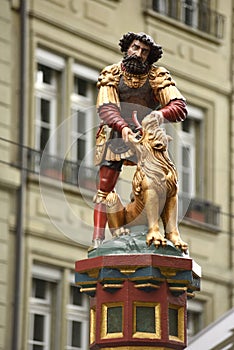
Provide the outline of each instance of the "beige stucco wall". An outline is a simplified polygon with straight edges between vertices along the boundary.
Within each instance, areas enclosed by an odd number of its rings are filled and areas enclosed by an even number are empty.
[[[230,126],[230,147],[231,151],[230,158],[230,166],[229,166],[231,174],[230,185],[230,210],[232,214],[234,211],[234,170],[233,172],[234,166],[234,151],[233,153],[234,147],[234,95],[232,92],[231,98],[230,115],[231,115]],[[231,233],[230,236],[229,245],[231,248],[231,262],[232,270],[234,270],[234,236],[233,232],[234,228],[234,218],[233,216],[230,225],[230,229]],[[233,61],[234,53],[234,49],[233,45],[232,46],[231,57],[232,66],[231,64],[230,70],[232,85],[232,89],[234,85],[234,59]],[[232,36],[233,39],[234,30],[234,25],[232,20],[231,27],[230,25],[232,32]],[[234,288],[232,291],[232,305],[234,302]],[[234,8],[232,5],[232,17],[234,13]],[[233,40],[232,38],[232,45],[233,44]]]
[[[11,273],[13,272],[9,264],[12,259],[10,252],[10,233],[9,218],[11,210],[11,201],[15,197],[19,182],[19,175],[16,170],[2,163],[0,165],[0,268],[1,272],[0,281],[0,349],[6,349],[8,328],[7,327],[10,316],[9,313],[11,306],[13,291],[13,279]],[[7,1],[1,1],[0,5],[1,9],[0,14],[0,52],[1,52],[0,67],[0,136],[12,140],[11,129],[12,112],[11,103],[11,82],[12,72],[10,63],[11,59],[11,12]],[[1,140],[0,147],[1,160],[8,162],[10,155],[10,144],[4,144]]]

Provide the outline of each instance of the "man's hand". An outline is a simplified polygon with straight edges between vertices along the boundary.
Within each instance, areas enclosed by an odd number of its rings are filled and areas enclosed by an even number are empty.
[[[133,131],[128,127],[124,127],[122,130],[122,137],[125,142],[128,142],[129,140],[129,135],[133,135]]]

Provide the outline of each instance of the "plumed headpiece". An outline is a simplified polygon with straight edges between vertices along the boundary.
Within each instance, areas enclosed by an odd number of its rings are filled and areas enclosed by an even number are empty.
[[[131,44],[134,40],[138,40],[142,42],[150,47],[150,52],[147,61],[151,64],[157,61],[162,57],[163,51],[161,46],[155,43],[152,37],[142,32],[139,33],[129,32],[125,34],[122,37],[119,42],[120,49],[121,47],[121,52],[125,53],[128,49]]]

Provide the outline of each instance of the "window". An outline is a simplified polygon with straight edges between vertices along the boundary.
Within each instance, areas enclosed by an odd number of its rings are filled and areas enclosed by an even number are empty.
[[[180,158],[181,156],[180,163],[180,172],[181,184],[180,189],[182,197],[190,199],[190,198],[195,196],[195,125],[194,121],[188,117],[181,125],[181,151]]]
[[[94,154],[95,136],[97,126],[96,101],[96,83],[98,79],[98,72],[95,70],[77,63],[73,65],[73,90],[70,98],[71,108],[70,129],[70,143],[71,145],[69,155],[71,161],[72,167],[70,170],[71,182],[78,185],[81,188],[96,190],[95,176],[96,176],[93,165]]]
[[[64,137],[58,136],[57,129],[58,125],[61,123],[62,109],[64,108],[62,103],[63,73],[65,66],[65,60],[59,56],[38,48],[36,51],[36,64],[35,87],[34,91],[35,101],[35,150],[29,154],[30,165],[36,173],[41,170],[44,175],[50,175],[59,179],[62,179],[61,174],[62,163],[61,159],[57,158],[62,151],[64,147],[63,141]],[[40,166],[40,163],[43,155],[44,157]]]
[[[188,301],[187,312],[187,329],[188,339],[195,335],[197,333],[203,328],[204,324],[204,306],[202,302],[191,300]]]
[[[48,349],[51,341],[50,337],[51,329],[50,330],[51,322],[51,312],[52,312],[50,303],[52,296],[52,286],[46,282],[42,280],[34,278],[33,281],[33,295],[31,301],[34,305],[31,308],[30,318],[29,343],[29,350],[41,350]]]
[[[51,133],[55,128],[56,108],[56,97],[57,89],[55,75],[55,71],[43,65],[38,64],[37,69],[37,79],[36,83],[38,87],[38,91],[36,99],[36,148],[40,150],[44,149],[48,140],[49,140]],[[41,85],[41,90],[39,93],[39,85]],[[50,150],[54,153],[54,149]]]
[[[214,14],[213,13],[210,9],[210,1],[201,1],[200,4],[198,11],[198,24],[197,22],[198,29],[204,32],[209,33],[210,29],[212,30],[213,28],[211,27],[213,24],[211,20],[211,18]],[[219,18],[220,18],[217,14],[217,29],[218,29],[221,23],[219,23]]]
[[[198,14],[197,9],[197,0],[185,0],[183,9],[182,14],[182,18],[184,23],[192,27],[197,27]]]
[[[54,155],[58,154],[60,142],[56,138],[55,130],[59,123],[61,122],[60,117],[62,113],[61,97],[62,85],[62,71],[63,71],[65,62],[62,58],[38,48],[37,53],[36,82],[35,80],[35,124],[36,128],[35,137],[35,148],[42,152],[47,144],[47,153]],[[46,143],[50,140],[49,144]],[[54,137],[50,136],[54,135]]]
[[[224,16],[220,14],[211,8],[210,0],[152,0],[152,9],[156,12],[168,17],[172,18],[178,21],[183,23],[188,26],[199,30],[199,31],[207,33],[217,38],[223,38],[224,28]]]
[[[162,14],[167,15],[170,17],[177,19],[178,15],[178,1],[172,0],[166,0],[168,1],[162,0],[153,0],[152,7],[153,5],[153,10]]]
[[[178,163],[178,168],[180,188],[180,193],[181,202],[179,206],[180,213],[179,216],[182,217],[186,212],[191,198],[203,196],[203,182],[199,181],[204,178],[204,168],[203,161],[204,155],[203,148],[204,150],[203,131],[203,111],[199,108],[192,106],[188,106],[188,117],[181,124],[181,129],[179,133],[179,151],[177,165]]]
[[[30,169],[37,173],[73,184],[77,186],[91,189],[96,188],[95,184],[89,180],[95,178],[93,166],[95,135],[97,125],[96,102],[96,83],[98,79],[98,71],[83,65],[77,63],[67,64],[64,58],[43,49],[38,48],[36,51],[36,67],[34,97],[35,95],[35,125],[34,150],[29,151],[29,161]],[[68,62],[74,62],[71,58]]]
[[[79,292],[79,288],[74,285],[74,275],[67,269],[61,270],[43,265],[33,265],[32,272],[32,283],[29,310],[29,329],[28,350],[57,350],[61,349],[72,350],[87,350],[89,341],[88,332],[89,334],[89,308],[88,297]],[[60,343],[63,338],[63,344]]]
[[[88,346],[89,332],[89,313],[88,308],[89,310],[88,300],[87,296],[80,292],[78,287],[71,285],[70,288],[69,301],[67,307],[67,344],[65,348],[67,350],[82,350],[80,349],[86,350]]]
[[[56,338],[51,335],[57,332],[58,325],[56,321],[59,312],[55,307],[58,296],[59,286],[58,282],[60,275],[59,271],[45,268],[41,266],[34,266],[33,269],[32,285],[31,289],[30,306],[29,331],[28,350],[47,350],[56,348]],[[48,274],[51,274],[51,279],[48,279]],[[56,280],[53,278],[56,277]]]
[[[93,166],[94,131],[94,125],[96,129],[95,119],[96,111],[95,104],[96,106],[96,84],[98,77],[97,71],[79,64],[75,64],[73,68],[74,79],[73,80],[73,92],[71,96],[71,113],[72,117],[71,136],[71,142],[72,146],[71,151],[71,159],[76,162],[84,161],[86,166]]]
[[[203,1],[197,0],[185,0],[183,8],[182,17],[183,22],[189,26],[196,28],[204,32],[205,32],[209,33],[209,29],[211,29],[210,25],[211,21],[211,16],[213,12],[211,12],[210,7],[210,1],[208,0],[207,1],[201,0]]]

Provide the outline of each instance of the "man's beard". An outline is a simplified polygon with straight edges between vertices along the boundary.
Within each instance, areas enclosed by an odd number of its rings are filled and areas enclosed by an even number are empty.
[[[147,61],[143,63],[141,59],[135,55],[131,55],[125,54],[123,58],[122,62],[127,72],[133,74],[142,74],[147,73],[149,69],[149,65]]]

